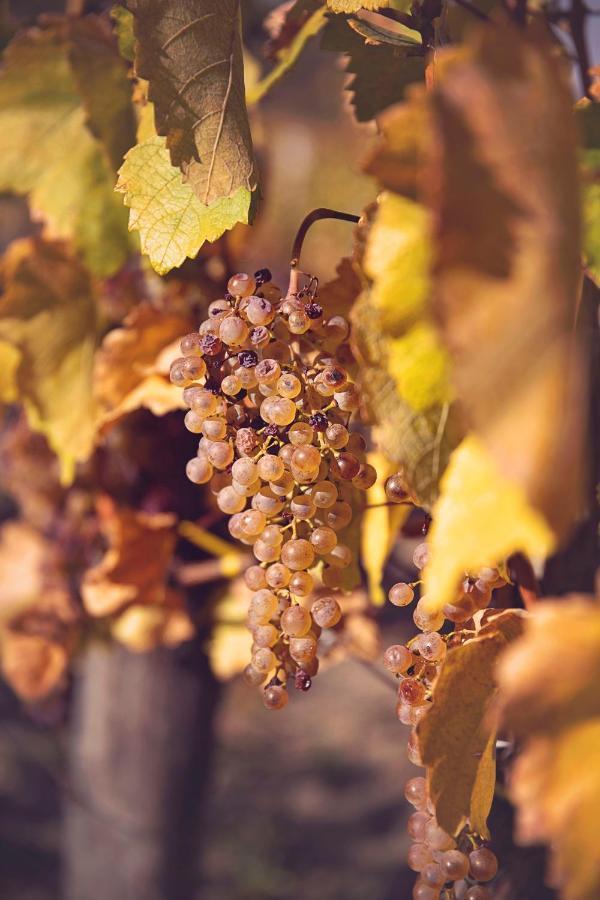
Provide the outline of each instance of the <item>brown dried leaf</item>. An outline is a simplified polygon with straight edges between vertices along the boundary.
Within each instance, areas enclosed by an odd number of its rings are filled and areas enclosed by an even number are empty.
[[[508,610],[506,616],[507,629],[503,629],[503,616],[496,617],[494,630],[449,651],[433,691],[433,707],[418,726],[419,745],[439,823],[448,833],[455,834],[467,819],[473,818],[480,832],[484,833],[485,823],[492,801],[496,770],[489,750],[494,730],[487,720],[487,712],[496,690],[494,671],[496,661],[514,635],[516,619],[513,610]]]
[[[166,582],[176,540],[176,518],[172,513],[150,514],[116,506],[107,496],[98,501],[98,512],[102,529],[108,542],[108,548],[100,563],[85,573],[82,583],[81,592],[84,605],[90,615],[97,617],[113,614],[133,603],[150,605],[164,603],[166,595]]]
[[[116,639],[134,652],[146,652],[159,646],[174,647],[194,637],[195,627],[185,607],[182,595],[178,591],[168,590],[165,604],[148,606],[135,604],[121,613],[112,625],[111,632]]]
[[[43,568],[49,554],[49,543],[39,532],[24,522],[15,521],[5,523],[0,532],[0,621],[9,620],[36,601],[42,592],[43,584]]]
[[[94,390],[100,410],[100,427],[104,430],[124,415],[140,407],[149,408],[154,415],[163,415],[175,409],[183,408],[181,393],[168,379],[169,365],[172,359],[179,355],[178,339],[192,328],[191,320],[182,315],[158,310],[147,303],[143,303],[134,308],[123,321],[123,326],[108,333],[96,354],[94,373]]]

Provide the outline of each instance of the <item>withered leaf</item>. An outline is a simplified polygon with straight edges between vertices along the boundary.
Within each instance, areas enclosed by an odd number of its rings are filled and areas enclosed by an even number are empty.
[[[155,121],[158,134],[165,136],[174,167],[179,165],[200,201],[207,205],[232,195],[241,188],[254,191],[258,183],[244,93],[244,77],[238,0],[162,0],[158,3],[148,0],[128,0],[127,7],[133,12],[136,43],[136,73],[149,82],[149,98],[155,105]]]

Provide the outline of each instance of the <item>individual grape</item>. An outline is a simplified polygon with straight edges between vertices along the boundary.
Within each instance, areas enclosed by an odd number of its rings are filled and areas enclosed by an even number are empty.
[[[237,513],[230,517],[228,524],[228,528],[229,532],[234,539],[246,542],[245,534],[241,526],[241,514]]]
[[[416,811],[409,817],[407,825],[407,831],[414,841],[423,843],[425,840],[426,827],[431,818],[427,812],[420,811]]]
[[[247,458],[242,458],[237,460],[233,463],[231,471],[233,478],[244,484],[250,484],[255,481],[259,473],[258,468],[254,462]]]
[[[266,647],[257,649],[252,657],[251,664],[257,671],[267,673],[275,667],[277,662],[277,658],[271,649]]]
[[[311,443],[314,436],[313,428],[308,424],[304,422],[297,422],[289,428],[288,437],[290,443],[297,447]]]
[[[345,545],[338,543],[331,552],[326,555],[325,559],[328,564],[336,568],[346,568],[352,563],[353,557],[351,549]]]
[[[291,473],[285,470],[279,479],[269,482],[269,485],[272,491],[279,497],[283,497],[289,494],[292,490],[295,484],[294,479]]]
[[[227,468],[233,460],[234,454],[234,450],[230,443],[223,441],[217,441],[212,443],[208,448],[207,453],[208,458],[214,467],[221,470]]]
[[[217,299],[209,304],[208,311],[208,315],[210,319],[219,319],[231,311],[231,305],[229,301],[225,299]]]
[[[350,412],[356,410],[358,407],[360,402],[358,392],[355,385],[349,384],[343,391],[334,393],[334,399],[337,404],[339,409],[344,412]]]
[[[238,273],[230,277],[227,287],[228,292],[234,297],[238,297],[242,298],[251,296],[256,288],[256,280],[252,275],[245,273]]]
[[[350,481],[355,478],[360,469],[360,463],[356,456],[347,452],[340,453],[335,462],[340,476],[344,480]]]
[[[266,358],[259,362],[255,369],[255,373],[259,384],[275,384],[278,380],[281,374],[281,368],[278,362],[274,359],[270,358]]]
[[[314,558],[314,551],[312,545],[306,539],[292,539],[283,545],[281,556],[281,561],[293,571],[308,569],[313,564]]]
[[[260,479],[256,479],[251,485],[244,485],[236,480],[232,480],[232,485],[236,492],[245,497],[251,497],[255,495],[262,486]]]
[[[257,591],[267,586],[267,582],[265,570],[261,567],[257,565],[252,565],[244,572],[244,579],[247,586],[252,590]]]
[[[284,611],[281,617],[281,627],[284,633],[292,637],[301,637],[309,631],[312,624],[311,614],[302,606],[295,604]]]
[[[181,352],[183,356],[198,355],[202,355],[201,342],[201,335],[197,332],[192,332],[182,338],[180,344]]]
[[[296,448],[291,444],[283,444],[279,451],[279,457],[282,461],[285,467],[289,469],[291,466],[291,460]]]
[[[254,643],[260,648],[269,648],[274,646],[279,637],[279,633],[273,624],[264,624],[262,625],[257,625],[253,630]]]
[[[294,421],[297,411],[295,404],[292,400],[283,398],[277,398],[274,403],[274,406],[272,414],[272,422],[281,427],[285,427]]]
[[[294,310],[289,314],[288,321],[288,325],[289,329],[292,334],[304,334],[310,327],[311,323],[309,318],[303,310]]]
[[[212,478],[214,471],[213,467],[205,456],[199,456],[189,460],[186,465],[186,474],[189,480],[196,484],[206,484]]]
[[[446,852],[440,858],[439,863],[445,876],[449,880],[460,880],[467,876],[469,869],[469,858],[460,851],[454,849]]]
[[[418,738],[415,731],[412,731],[407,742],[407,756],[410,762],[417,766],[421,766],[423,765]]]
[[[266,517],[264,513],[259,510],[253,509],[244,512],[242,516],[241,522],[243,530],[249,535],[252,536],[259,535],[264,529],[266,525]]]
[[[433,856],[429,847],[426,844],[416,843],[411,845],[407,857],[407,865],[414,871],[419,872],[426,866],[433,862]]]
[[[211,441],[221,441],[227,435],[227,424],[224,419],[215,417],[210,417],[205,419],[204,419],[201,425],[201,431],[206,438]]]
[[[285,468],[283,460],[279,457],[268,454],[260,458],[257,464],[257,471],[259,476],[265,481],[271,482],[276,481],[283,475]]]
[[[421,879],[425,884],[435,888],[441,888],[446,880],[445,876],[441,868],[437,862],[433,862],[426,865],[421,871]]]
[[[330,425],[325,432],[325,439],[328,445],[333,449],[341,449],[347,445],[349,438],[349,432],[343,425],[335,423]]]
[[[277,391],[283,398],[292,399],[298,396],[302,389],[302,385],[299,379],[292,373],[284,372],[277,381]]]
[[[401,503],[407,501],[409,495],[406,489],[405,483],[400,474],[389,476],[385,483],[385,492],[387,499],[394,503]]]
[[[288,586],[291,578],[291,572],[287,567],[280,563],[274,563],[266,568],[266,583],[274,590],[279,590]]]
[[[273,516],[278,514],[283,508],[284,504],[282,500],[274,494],[272,490],[268,487],[262,487],[253,498],[252,503],[253,507],[262,511],[268,516]]]
[[[250,686],[260,686],[265,680],[267,672],[257,670],[252,664],[248,664],[244,669],[242,675],[245,682]]]
[[[321,457],[317,448],[311,445],[304,445],[297,448],[294,452],[292,458],[292,464],[301,474],[309,474],[319,467],[321,461]]]
[[[301,637],[294,637],[290,639],[289,644],[290,655],[294,661],[303,666],[313,660],[316,654],[317,648],[317,642],[313,635],[309,634]]]
[[[290,503],[290,511],[295,518],[309,520],[315,515],[316,510],[316,506],[313,499],[307,494],[300,494],[293,498]]]
[[[410,779],[406,782],[404,794],[406,800],[418,810],[422,811],[426,809],[428,797],[426,780],[421,775]]]
[[[405,677],[400,683],[398,689],[398,695],[405,704],[412,706],[418,706],[424,702],[426,691],[424,685],[413,677]]]
[[[231,315],[224,318],[221,322],[219,330],[219,337],[222,342],[230,347],[242,347],[247,340],[249,335],[249,330],[245,320],[236,315]]]
[[[235,438],[235,445],[236,449],[241,456],[251,456],[256,450],[260,443],[260,439],[256,432],[251,428],[247,427],[239,429]]]
[[[289,587],[291,593],[297,596],[304,597],[310,596],[314,588],[314,580],[310,573],[303,571],[297,571],[292,576],[290,580]]]
[[[320,555],[330,554],[337,544],[337,536],[334,530],[326,526],[321,526],[314,529],[310,537],[310,541],[316,552]]]
[[[439,900],[440,896],[440,890],[427,884],[424,881],[420,880],[415,883],[413,888],[412,895],[413,900]]]
[[[189,410],[184,417],[184,424],[187,430],[196,434],[201,433],[203,429],[203,417],[201,416],[193,410]]]
[[[272,303],[267,298],[255,296],[250,296],[247,303],[245,311],[246,316],[249,322],[257,326],[265,326],[274,320],[275,314]]]
[[[336,315],[328,319],[325,327],[326,331],[326,338],[333,343],[340,343],[345,340],[349,333],[349,325],[347,321],[343,316]]]
[[[398,582],[391,587],[388,593],[388,598],[391,603],[396,606],[401,607],[409,605],[414,598],[414,591],[411,585],[402,582]]]
[[[253,552],[256,558],[262,562],[269,563],[277,561],[281,554],[281,549],[279,545],[272,544],[268,544],[259,539],[253,545]]]
[[[446,644],[442,637],[436,632],[431,632],[420,635],[415,643],[415,647],[423,658],[431,662],[437,662],[443,659],[446,654]]]
[[[422,596],[418,602],[413,613],[413,620],[418,628],[423,631],[430,632],[439,630],[442,626],[445,618],[443,612],[431,612],[428,608],[426,602],[426,597]]]
[[[363,435],[357,432],[354,432],[350,434],[346,449],[360,458],[363,456],[367,448],[367,444]]]
[[[175,360],[171,363],[169,375],[171,383],[176,386],[185,388],[192,383],[194,379],[190,377],[186,365],[188,357],[183,357]]]
[[[406,672],[414,662],[414,658],[412,653],[407,647],[398,644],[390,646],[385,652],[383,659],[383,666],[394,674],[400,674]]]
[[[263,701],[266,708],[270,710],[278,710],[284,708],[287,704],[289,698],[288,693],[285,687],[281,685],[269,685],[265,690],[263,696]]]
[[[413,553],[413,562],[416,568],[420,569],[424,568],[428,561],[429,557],[429,550],[428,546],[425,542],[421,542],[415,549]]]
[[[232,486],[226,486],[219,491],[217,498],[217,505],[221,511],[229,515],[240,512],[245,507],[246,503],[245,498],[239,495]]]
[[[325,513],[324,516],[325,524],[337,531],[346,527],[350,522],[352,518],[352,507],[345,501],[335,502]]]
[[[456,848],[456,843],[454,838],[441,828],[433,818],[428,824],[426,828],[426,842],[433,850],[440,851],[446,851]]]
[[[487,848],[483,847],[473,851],[469,854],[470,874],[473,878],[479,881],[486,882],[491,880],[496,876],[498,869],[498,861],[496,855]]]
[[[214,394],[199,386],[195,385],[183,389],[183,400],[187,405],[200,415],[204,416],[211,415],[216,410],[218,402],[217,398]]]
[[[331,628],[338,624],[342,615],[342,611],[340,605],[334,597],[322,597],[315,600],[311,607],[311,614],[315,623],[322,628]]]
[[[372,465],[364,463],[360,463],[358,473],[353,477],[352,482],[359,490],[367,490],[375,484],[377,480],[377,471]]]
[[[233,397],[237,396],[243,387],[238,376],[234,374],[231,374],[222,379],[221,386],[222,392],[228,396]]]
[[[464,895],[463,900],[492,900],[493,896],[489,888],[483,885],[472,885]]]
[[[309,492],[312,497],[317,507],[323,509],[329,508],[336,503],[338,496],[338,491],[335,485],[327,481],[321,481],[310,487]]]
[[[261,539],[266,543],[280,546],[283,540],[283,534],[280,527],[274,524],[270,524],[265,527],[261,535]]]
[[[267,589],[259,589],[252,597],[250,603],[250,608],[254,614],[261,623],[267,623],[275,613],[277,608],[277,597],[273,592]]]

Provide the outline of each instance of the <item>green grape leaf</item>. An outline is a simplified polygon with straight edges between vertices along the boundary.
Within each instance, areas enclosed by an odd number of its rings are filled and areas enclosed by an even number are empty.
[[[72,481],[76,462],[85,460],[92,451],[95,433],[96,406],[92,396],[92,374],[98,328],[95,299],[89,273],[57,243],[24,240],[12,243],[3,260],[1,275],[5,288],[0,304],[0,339],[11,344],[20,354],[16,375],[18,399],[24,405],[31,428],[45,434],[50,446],[59,458],[63,483]]]
[[[157,136],[148,139],[130,150],[120,171],[116,189],[124,194],[124,201],[130,209],[129,227],[140,231],[142,251],[148,254],[151,264],[159,274],[164,274],[182,263],[186,257],[194,257],[205,241],[214,241],[226,230],[231,228],[238,222],[248,223],[251,195],[246,188],[240,186],[234,195],[214,201],[210,206],[204,205],[197,197],[189,183],[183,181],[180,170],[172,166],[164,137]]]
[[[94,16],[88,16],[73,23],[71,27],[70,58],[78,89],[86,110],[88,127],[105,148],[110,164],[115,171],[119,168],[125,154],[135,143],[136,122],[133,111],[131,84],[127,77],[127,66],[116,53],[115,40],[105,20]]]
[[[378,311],[372,303],[369,290],[365,290],[353,307],[352,316],[354,348],[359,361],[360,383],[366,406],[376,424],[374,431],[377,444],[389,459],[400,468],[417,502],[430,509],[438,494],[440,476],[446,466],[451,452],[460,439],[461,434],[459,418],[454,408],[446,404],[436,404],[418,413],[399,391],[397,382],[391,372],[389,340],[382,328]]]
[[[358,121],[369,121],[384,109],[402,100],[409,85],[424,80],[425,60],[418,47],[397,47],[387,44],[376,46],[368,43],[351,28],[344,16],[331,16],[323,34],[322,49],[345,54],[348,58],[346,69],[352,76],[347,85]]]
[[[103,147],[92,135],[86,106],[81,95],[71,59],[79,40],[77,30],[73,33],[63,22],[46,28],[22,32],[6,49],[0,77],[0,128],[4,137],[0,165],[0,190],[27,195],[33,215],[43,221],[45,236],[72,240],[92,271],[101,276],[111,275],[123,265],[129,253],[126,216],[113,191],[114,177]],[[115,103],[117,114],[115,125],[123,122],[122,106],[123,92],[121,88],[113,96],[113,89],[118,80],[114,72],[107,82],[109,90],[103,102],[104,113]],[[118,57],[114,55],[126,85],[126,74]],[[102,118],[103,131],[109,129],[109,119],[105,114]]]
[[[249,105],[258,102],[285,74],[296,62],[308,40],[320,32],[327,20],[324,7],[318,7],[306,20],[296,32],[287,46],[279,50],[276,55],[277,62],[273,69],[265,76],[249,88],[246,93],[246,100]]]
[[[115,5],[111,10],[110,16],[114,24],[114,31],[116,35],[119,51],[122,57],[129,62],[133,62],[135,53],[135,40],[133,30],[133,17],[131,12],[120,5]]]
[[[207,207],[224,198],[246,196],[257,188],[257,175],[245,100],[243,63],[238,0],[199,0],[195,3],[170,0],[156,3],[151,0],[129,0],[127,6],[133,14],[136,43],[136,74],[149,82],[149,98],[155,105],[156,128],[159,135],[165,136],[172,164],[180,168],[198,199]]]

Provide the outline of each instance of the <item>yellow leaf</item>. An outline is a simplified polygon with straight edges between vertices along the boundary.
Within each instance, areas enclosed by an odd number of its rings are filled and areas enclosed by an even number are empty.
[[[123,265],[129,253],[126,216],[113,192],[114,178],[104,147],[93,136],[89,127],[92,119],[104,136],[109,136],[113,158],[123,138],[123,105],[120,98],[128,89],[125,69],[117,54],[112,54],[117,70],[105,62],[105,73],[111,73],[111,91],[98,101],[97,93],[86,98],[94,112],[91,118],[80,92],[71,54],[78,47],[77,28],[86,31],[89,46],[90,24],[78,26],[61,22],[20,33],[5,51],[4,64],[0,77],[0,126],[3,136],[3,146],[0,158],[0,189],[28,195],[33,214],[44,221],[44,233],[49,238],[72,239],[89,267],[98,275],[109,276]],[[93,46],[104,47],[103,41],[94,39]]]
[[[382,506],[386,502],[385,479],[397,469],[382,453],[373,452],[368,455],[369,463],[374,466],[378,474],[378,480],[367,492],[366,499],[367,503],[362,517],[361,538],[361,560],[367,576],[369,599],[374,605],[381,606],[385,604],[385,595],[382,588],[383,571],[398,532],[409,513],[411,507],[398,505]]]
[[[188,183],[184,182],[180,171],[171,164],[165,138],[153,136],[129,151],[120,170],[116,190],[124,194],[124,202],[130,208],[129,229],[139,229],[142,251],[147,254],[154,269],[160,274],[165,274],[173,268],[182,264],[187,257],[195,257],[204,242],[215,240],[238,222],[248,223],[251,199],[251,192],[242,186],[229,196],[206,205],[200,201]]]
[[[491,565],[517,551],[522,551],[534,559],[543,559],[551,552],[555,543],[554,535],[541,515],[530,506],[521,488],[504,477],[480,440],[474,435],[468,435],[453,453],[441,482],[441,493],[433,509],[433,522],[429,533],[430,561],[423,572],[424,588],[431,609],[441,609],[455,594],[458,582],[466,571],[475,571],[483,566]]]
[[[496,689],[494,670],[499,655],[507,647],[507,636],[499,629],[471,640],[449,651],[433,690],[433,705],[418,727],[419,745],[438,822],[450,834],[455,834],[472,814],[475,821],[471,823],[481,834],[486,835],[486,821],[492,802],[495,779],[495,762],[493,756],[495,732],[487,720],[488,709]]]
[[[115,639],[134,652],[146,652],[158,646],[173,647],[193,638],[195,634],[195,627],[180,598],[175,592],[170,592],[178,599],[171,604],[151,606],[134,605],[123,611],[111,625],[111,632]]]
[[[18,398],[17,373],[21,358],[20,350],[7,342],[0,340],[0,402],[5,403],[14,403]]]
[[[326,23],[326,11],[324,7],[318,9],[310,16],[306,20],[295,34],[289,45],[279,51],[277,64],[265,77],[246,88],[246,101],[250,106],[261,100],[274,84],[276,84],[295,63],[310,38],[316,36]]]
[[[386,192],[380,198],[375,219],[369,233],[364,261],[365,272],[374,280],[372,292],[372,303],[381,312],[381,326],[394,335],[401,333],[406,324],[423,313],[430,288],[429,272],[431,252],[431,241],[428,233],[429,213],[423,205],[398,195]]]
[[[245,584],[243,578],[239,577],[230,583],[224,596],[216,605],[216,622],[211,634],[209,649],[209,657],[212,670],[218,678],[226,680],[241,672],[249,662],[251,655],[252,637],[245,624],[251,593]]]
[[[425,321],[421,321],[409,329],[406,334],[389,342],[389,370],[396,382],[399,393],[415,411],[422,412],[434,406],[449,403],[452,398],[452,392],[449,382],[448,355],[432,325]]]
[[[0,302],[0,337],[18,350],[21,356],[17,372],[18,395],[26,410],[31,427],[45,434],[51,447],[60,459],[62,480],[66,483],[72,480],[76,462],[85,460],[92,450],[95,427],[95,405],[92,396],[92,369],[98,328],[94,292],[88,273],[81,265],[67,255],[61,245],[25,240],[12,244],[3,260],[3,277],[5,292]]]
[[[335,13],[353,13],[359,11],[360,9],[373,10],[390,6],[390,0],[327,0],[327,6]]]

